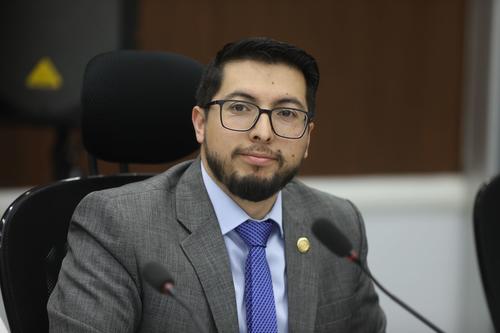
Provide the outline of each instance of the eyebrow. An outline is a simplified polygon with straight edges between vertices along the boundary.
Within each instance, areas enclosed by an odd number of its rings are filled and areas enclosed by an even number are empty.
[[[235,91],[225,96],[224,99],[243,98],[252,102],[256,102],[257,101],[255,97],[247,93],[240,91]]]
[[[253,96],[245,92],[237,90],[225,96],[224,99],[227,99],[242,98],[251,102],[256,103],[257,99]],[[296,98],[292,97],[286,97],[284,98],[279,99],[273,104],[276,105],[284,104],[288,103],[293,104],[300,108],[306,111],[306,107]]]
[[[276,105],[284,104],[288,103],[296,105],[298,107],[303,110],[306,110],[306,107],[297,99],[293,97],[288,97],[286,98],[282,98],[277,101]]]

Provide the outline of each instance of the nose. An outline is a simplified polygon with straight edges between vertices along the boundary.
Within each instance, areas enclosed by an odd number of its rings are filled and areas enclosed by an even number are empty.
[[[249,132],[250,137],[252,141],[263,142],[269,142],[273,139],[274,135],[269,115],[263,113]]]

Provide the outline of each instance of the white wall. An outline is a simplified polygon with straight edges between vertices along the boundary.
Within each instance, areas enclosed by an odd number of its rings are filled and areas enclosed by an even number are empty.
[[[351,199],[360,209],[364,217],[369,241],[369,262],[373,275],[389,290],[447,332],[466,333],[488,333],[493,332],[485,302],[477,268],[472,232],[471,210],[475,189],[471,189],[463,176],[456,174],[431,175],[339,178],[326,177],[302,178],[306,183],[327,192]],[[428,328],[383,295],[379,295],[388,319],[388,333],[431,332]],[[0,211],[4,211],[8,205],[22,190],[0,190]],[[1,308],[0,316],[4,316]]]

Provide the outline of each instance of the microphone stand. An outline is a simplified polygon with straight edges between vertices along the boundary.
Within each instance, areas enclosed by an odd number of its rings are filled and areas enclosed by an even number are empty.
[[[366,267],[362,264],[357,255],[353,250],[350,255],[346,258],[359,266],[363,273],[364,273],[374,282],[377,287],[381,290],[390,298],[425,324],[434,331],[440,333],[446,333],[440,329],[408,305],[394,295],[379,283]]]

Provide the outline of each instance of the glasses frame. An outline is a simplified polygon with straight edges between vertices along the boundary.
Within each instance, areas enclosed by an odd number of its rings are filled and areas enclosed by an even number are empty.
[[[229,130],[241,132],[246,132],[252,129],[256,124],[259,121],[260,117],[263,113],[268,115],[271,127],[274,134],[280,137],[288,139],[299,139],[303,137],[307,129],[307,125],[313,120],[310,116],[310,112],[299,109],[286,107],[282,107],[271,109],[265,109],[261,107],[254,103],[242,100],[236,100],[230,99],[228,100],[214,100],[206,104],[205,107],[207,109],[213,105],[219,105],[219,111],[221,125],[225,128]],[[249,104],[254,106],[258,109],[259,113],[255,120],[249,128],[241,130],[230,128],[224,125],[222,117],[222,109],[225,102],[240,102]],[[282,109],[297,111],[305,114],[306,119],[302,133],[297,137],[290,137],[281,135],[276,132],[273,124],[272,117],[272,112],[278,110],[284,110]]]

